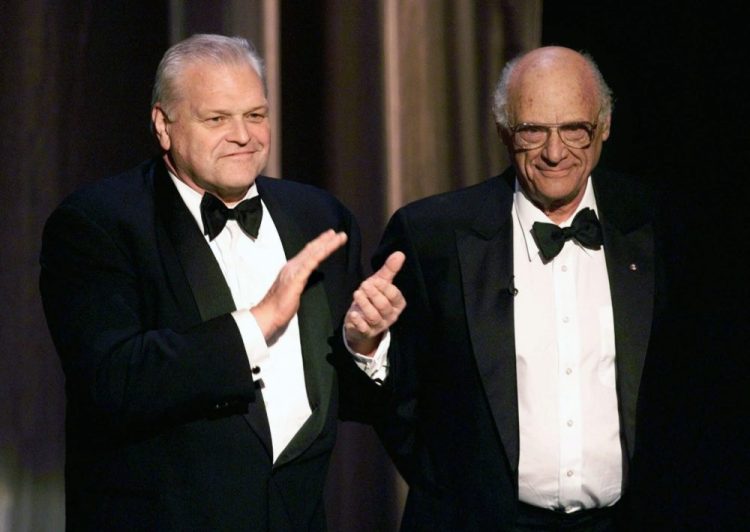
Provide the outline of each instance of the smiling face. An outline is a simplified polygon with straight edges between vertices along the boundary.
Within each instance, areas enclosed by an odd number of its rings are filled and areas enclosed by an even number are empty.
[[[572,148],[563,143],[556,129],[552,130],[546,143],[534,149],[523,150],[514,145],[512,134],[507,130],[500,130],[503,141],[511,154],[520,184],[529,198],[555,222],[560,223],[572,215],[583,197],[587,180],[600,157],[603,142],[608,138],[610,129],[609,116],[599,117],[601,105],[597,82],[588,64],[579,53],[563,48],[550,47],[536,50],[521,59],[512,75],[508,90],[508,108],[511,125],[526,123],[543,124],[556,124],[572,122],[589,122],[597,124],[591,144],[585,148]]]
[[[268,162],[271,136],[267,102],[262,80],[249,64],[216,64],[200,60],[185,66],[178,81],[176,101],[164,106],[159,102],[152,108],[152,118],[158,140],[165,153],[165,161],[172,172],[180,179],[198,192],[209,191],[228,203],[240,201]]]

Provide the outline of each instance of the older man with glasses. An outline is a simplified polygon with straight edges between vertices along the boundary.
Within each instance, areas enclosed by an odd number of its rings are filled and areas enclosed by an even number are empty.
[[[493,111],[500,137],[514,164],[501,175],[472,187],[421,200],[396,211],[387,228],[374,262],[378,266],[395,250],[406,253],[405,265],[394,281],[409,303],[393,328],[387,360],[373,359],[367,370],[392,398],[380,432],[410,487],[402,528],[409,530],[613,530],[619,525],[628,485],[628,467],[634,451],[636,406],[655,305],[659,264],[656,258],[654,226],[655,196],[635,179],[596,168],[604,143],[610,135],[612,94],[591,57],[563,47],[543,47],[520,56],[505,67],[494,94]]]

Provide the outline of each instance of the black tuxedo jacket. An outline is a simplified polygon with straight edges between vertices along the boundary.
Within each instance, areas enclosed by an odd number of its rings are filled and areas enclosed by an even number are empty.
[[[325,261],[308,283],[298,312],[307,392],[313,414],[274,465],[271,460],[269,431],[262,400],[254,385],[240,333],[230,313],[236,307],[215,259],[160,160],[152,160],[122,175],[100,181],[70,196],[51,216],[44,230],[40,284],[46,316],[67,379],[67,450],[66,473],[67,525],[69,530],[215,530],[316,530],[325,528],[322,493],[329,457],[334,443],[338,408],[338,379],[329,361],[331,338],[346,310],[359,280],[360,233],[350,213],[331,196],[313,187],[258,176],[257,187],[280,234],[287,257],[291,258],[310,240],[329,227],[349,234],[348,244]]]
[[[409,530],[505,530],[515,523],[519,440],[513,311],[512,200],[515,174],[511,168],[502,175],[471,187],[421,200],[400,209],[390,220],[374,262],[377,267],[392,250],[403,250],[407,261],[395,281],[407,299],[407,308],[393,328],[393,341],[389,356],[391,367],[385,386],[391,394],[390,412],[378,428],[383,440],[410,487],[402,528]],[[604,233],[604,245],[615,323],[617,389],[624,451],[631,456],[634,447],[636,401],[651,327],[657,274],[653,224],[653,197],[624,176],[595,171],[593,185]]]

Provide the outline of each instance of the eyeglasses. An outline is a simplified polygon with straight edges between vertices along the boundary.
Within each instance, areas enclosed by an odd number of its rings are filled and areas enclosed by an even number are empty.
[[[522,150],[529,150],[539,148],[548,142],[552,129],[557,130],[558,135],[562,142],[569,147],[577,149],[584,149],[590,146],[593,140],[594,133],[598,124],[583,121],[554,124],[521,123],[510,128],[515,147]]]

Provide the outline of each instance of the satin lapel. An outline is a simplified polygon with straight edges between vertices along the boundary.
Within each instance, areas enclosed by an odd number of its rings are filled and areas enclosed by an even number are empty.
[[[627,228],[626,221],[620,214],[622,205],[611,205],[607,195],[600,192],[605,180],[593,181],[603,229],[604,245],[614,318],[618,400],[628,452],[632,459],[635,441],[636,404],[651,331],[655,285],[655,264],[654,231],[651,223],[634,224],[633,228]]]
[[[177,256],[181,268],[188,283],[201,317],[201,321],[205,321],[236,309],[232,296],[217,262],[191,214],[180,197],[166,171],[159,171],[158,166],[154,178],[157,206],[157,212],[163,213],[163,223],[170,243]]]
[[[294,459],[307,449],[321,432],[328,418],[334,377],[333,369],[327,360],[329,340],[333,333],[330,310],[321,272],[316,270],[311,277],[302,295],[298,312],[298,319],[307,395],[312,412],[308,419],[274,463],[275,468]],[[267,180],[258,179],[258,188],[279,233],[288,259],[294,257],[314,235],[305,233],[302,229],[305,221],[292,219],[290,208],[282,208],[281,201],[290,202],[292,198],[280,198],[275,194],[276,190]]]
[[[493,196],[485,201],[474,226],[473,230],[456,232],[469,335],[483,385],[491,411],[512,470],[517,470],[519,455],[519,439],[516,364],[514,333],[512,283],[512,224],[511,219],[512,191],[510,187],[497,197]],[[503,180],[501,186],[508,187],[507,183]]]
[[[214,256],[199,229],[194,219],[182,200],[162,164],[158,162],[154,176],[155,198],[157,205],[157,212],[162,214],[164,233],[160,241],[163,250],[170,249],[174,253],[161,253],[173,292],[182,308],[197,309],[200,319],[189,325],[194,325],[236,310],[232,295]],[[248,411],[244,417],[271,456],[271,436],[264,403],[259,391],[254,401],[248,404]],[[184,286],[176,279],[181,278],[183,274],[192,294],[186,293]],[[174,275],[180,269],[182,274]]]

